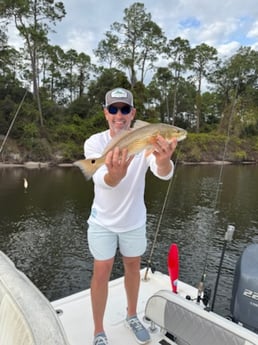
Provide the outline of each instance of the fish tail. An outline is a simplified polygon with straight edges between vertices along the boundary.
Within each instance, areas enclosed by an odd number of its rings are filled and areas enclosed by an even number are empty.
[[[79,167],[87,180],[89,180],[99,167],[99,166],[96,162],[96,160],[92,159],[81,159],[83,160],[79,160],[73,163],[75,166]]]

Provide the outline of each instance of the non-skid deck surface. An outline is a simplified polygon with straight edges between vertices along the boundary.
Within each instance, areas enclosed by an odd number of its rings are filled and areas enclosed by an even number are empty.
[[[67,335],[71,345],[92,345],[93,335],[93,326],[90,293],[89,289],[51,303],[56,310],[61,310],[60,320],[64,326]],[[126,315],[126,301],[124,289],[124,283],[123,278],[119,278],[109,283],[109,291],[108,302],[104,319],[106,332],[110,345],[130,345],[137,344],[134,337],[124,324],[124,320]],[[141,282],[138,306],[138,315],[142,321],[144,313],[146,303],[149,297],[159,290],[165,289],[170,290],[171,288],[169,277],[159,272],[152,274],[149,270],[147,277],[147,281],[142,280]],[[158,332],[151,334],[151,339],[150,345],[158,345],[163,336]],[[189,294],[188,285],[179,282],[179,291],[183,294]],[[145,270],[140,271],[143,279],[145,275]],[[149,323],[145,323],[146,328],[150,327]]]

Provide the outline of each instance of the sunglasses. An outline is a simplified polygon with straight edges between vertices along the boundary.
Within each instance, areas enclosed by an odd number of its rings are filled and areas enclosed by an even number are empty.
[[[113,115],[116,115],[120,109],[120,112],[124,115],[128,115],[131,111],[132,107],[128,105],[125,105],[121,107],[118,107],[113,105],[109,105],[107,108],[108,112]]]

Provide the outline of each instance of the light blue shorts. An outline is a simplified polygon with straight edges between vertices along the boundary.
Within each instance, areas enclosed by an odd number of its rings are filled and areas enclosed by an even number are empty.
[[[93,256],[96,260],[107,260],[112,258],[115,256],[117,248],[119,248],[120,252],[123,256],[130,257],[135,257],[143,255],[146,249],[147,244],[146,235],[146,227],[145,225],[141,227],[134,230],[129,231],[120,233],[113,232],[103,227],[96,224],[90,223],[88,229],[88,242],[90,251]]]

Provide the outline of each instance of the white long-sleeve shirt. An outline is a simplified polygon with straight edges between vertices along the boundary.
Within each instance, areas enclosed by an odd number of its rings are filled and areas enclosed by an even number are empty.
[[[111,187],[105,183],[104,178],[108,168],[104,165],[97,170],[93,176],[94,186],[94,198],[88,222],[100,225],[114,232],[121,232],[133,230],[143,226],[146,222],[146,208],[144,200],[145,178],[149,166],[154,175],[164,180],[168,180],[172,177],[174,168],[172,160],[171,162],[172,166],[171,172],[166,176],[159,176],[157,172],[157,166],[155,160],[155,156],[152,154],[145,158],[145,150],[135,156],[129,166],[126,175],[117,186]],[[105,148],[112,138],[111,138],[109,130],[107,130],[93,135],[84,142],[84,154],[87,159],[100,157]]]

